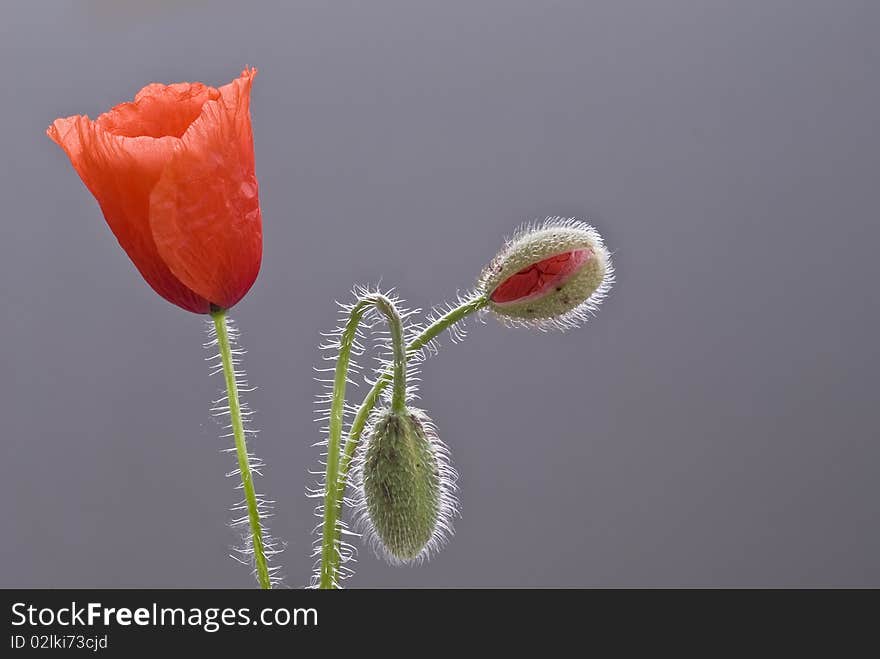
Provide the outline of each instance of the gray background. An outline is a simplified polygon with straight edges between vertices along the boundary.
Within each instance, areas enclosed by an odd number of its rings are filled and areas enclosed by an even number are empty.
[[[509,231],[522,221],[549,214],[589,217],[614,251],[619,281],[597,319],[581,330],[556,336],[475,324],[466,343],[445,347],[424,369],[423,397],[459,467],[463,513],[454,540],[432,563],[419,568],[389,568],[363,550],[351,586],[880,586],[877,298],[880,238],[880,3],[867,1],[455,2],[4,2],[0,11],[1,282],[0,416],[2,420],[0,586],[251,587],[248,571],[228,559],[232,460],[207,409],[222,380],[206,376],[203,320],[165,303],[138,277],[65,157],[43,132],[55,116],[101,113],[151,81],[227,83],[247,64],[260,67],[252,104],[265,230],[265,255],[260,279],[234,313],[243,331],[260,435],[255,450],[269,464],[260,488],[279,503],[271,530],[289,545],[281,558],[290,586],[304,585],[311,571],[312,503],[302,493],[316,459],[312,404],[319,332],[335,325],[335,304],[355,282],[394,285],[414,306],[427,307],[468,288]]]

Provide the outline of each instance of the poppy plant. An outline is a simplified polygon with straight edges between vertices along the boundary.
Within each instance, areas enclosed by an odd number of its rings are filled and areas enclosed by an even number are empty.
[[[453,304],[436,307],[422,323],[411,320],[418,310],[405,310],[395,295],[356,287],[354,303],[341,305],[341,325],[326,336],[323,348],[331,351],[333,377],[318,399],[318,418],[324,425],[323,478],[306,493],[320,502],[315,511],[321,522],[315,529],[313,586],[336,589],[351,573],[356,549],[345,540],[344,506],[350,506],[353,520],[368,543],[391,564],[419,563],[435,553],[450,538],[458,508],[455,471],[449,449],[426,412],[409,406],[417,393],[418,365],[436,351],[438,335],[448,330],[456,341],[464,336],[462,325],[471,314],[493,313],[502,323],[546,330],[575,328],[593,314],[613,282],[613,267],[603,240],[592,227],[574,218],[552,217],[518,231],[482,271],[474,289]],[[255,69],[246,69],[237,80],[216,89],[200,83],[149,84],[135,97],[92,120],[83,115],[57,119],[46,132],[64,150],[83,181],[99,203],[107,223],[144,279],[161,297],[190,312],[211,315],[210,342],[214,371],[225,376],[225,391],[212,410],[228,419],[238,467],[228,475],[240,477],[243,500],[235,505],[232,526],[241,530],[243,543],[234,557],[251,566],[261,589],[279,582],[277,570],[268,560],[281,550],[264,529],[272,504],[255,492],[254,477],[261,465],[250,453],[246,441],[248,414],[239,394],[246,384],[227,311],[247,293],[259,273],[262,251],[262,231],[249,105]],[[358,408],[346,403],[346,388],[366,331],[382,325],[380,360],[369,391]]]
[[[348,533],[342,505],[350,505],[355,528],[380,557],[395,565],[418,563],[430,557],[449,540],[459,508],[455,493],[457,476],[448,447],[437,436],[436,427],[424,411],[410,408],[407,402],[415,397],[418,366],[437,350],[437,337],[448,330],[456,342],[465,336],[461,324],[474,313],[492,312],[504,325],[518,325],[543,330],[567,330],[583,324],[594,313],[614,282],[611,257],[600,235],[587,224],[574,218],[548,217],[541,223],[524,226],[514,234],[481,273],[473,291],[459,297],[456,304],[436,306],[424,322],[412,322],[415,311],[403,309],[395,296],[356,287],[354,304],[342,305],[340,323],[321,347],[331,352],[323,359],[335,361],[334,376],[317,400],[318,418],[324,428],[323,478],[306,492],[321,501],[315,512],[321,520],[313,553],[316,560],[311,585],[322,588],[338,588],[353,572],[350,566],[357,553],[342,537]],[[357,409],[346,404],[346,386],[354,356],[363,352],[361,323],[366,329],[384,325],[380,341],[387,348],[380,358],[377,377],[366,379],[371,388]]]
[[[233,509],[247,512],[232,523],[242,528],[243,546],[237,550],[243,561],[251,564],[261,588],[269,588],[275,579],[266,557],[277,550],[264,531],[262,519],[268,511],[268,502],[255,492],[253,480],[254,463],[245,439],[247,417],[239,393],[244,381],[233,345],[237,335],[225,313],[249,291],[259,273],[262,253],[262,231],[249,103],[256,69],[247,69],[234,81],[217,89],[200,83],[148,84],[131,101],[116,106],[94,120],[82,115],[56,119],[46,133],[64,150],[84,183],[99,203],[106,220],[120,244],[148,284],[165,299],[186,310],[212,316],[210,347],[215,348],[216,372],[224,372],[226,392],[213,409],[220,415],[228,416],[238,467],[231,475],[241,476],[244,500]]]
[[[142,276],[159,295],[182,308],[197,313],[209,313],[212,308],[229,309],[247,293],[258,275],[262,252],[262,232],[249,106],[250,92],[256,69],[247,69],[234,81],[218,89],[199,83],[149,84],[130,102],[119,104],[94,120],[82,115],[56,119],[46,132],[66,153],[83,181],[98,201],[108,225]]]

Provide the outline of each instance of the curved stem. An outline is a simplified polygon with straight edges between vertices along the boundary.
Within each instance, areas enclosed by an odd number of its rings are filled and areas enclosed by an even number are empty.
[[[360,321],[369,307],[373,306],[385,315],[390,329],[393,347],[393,368],[395,384],[392,407],[396,411],[403,411],[405,407],[406,389],[406,355],[403,341],[402,322],[393,302],[382,294],[373,294],[360,299],[351,310],[348,320],[340,338],[340,345],[334,375],[334,384],[330,412],[325,481],[325,495],[323,517],[323,530],[319,587],[325,589],[336,588],[339,559],[339,534],[337,526],[342,495],[338,487],[340,450],[344,413],[345,394],[352,347]]]
[[[258,506],[248,455],[241,413],[236,376],[228,334],[225,309],[211,312],[217,336],[219,350],[222,362],[228,398],[229,410],[238,464],[244,492],[252,538],[256,573],[260,588],[265,589],[271,588]]]
[[[393,389],[391,405],[392,412],[401,413],[405,412],[406,394],[406,368],[407,360],[402,328],[402,323],[396,308],[387,298],[379,297],[376,301],[376,306],[386,317],[388,321],[393,350]]]
[[[338,506],[344,494],[347,478],[355,452],[367,420],[379,397],[392,379],[392,370],[386,371],[375,383],[358,410],[350,428],[340,466],[339,459],[339,440],[341,436],[342,410],[346,373],[341,374],[342,393],[338,402],[338,434],[334,445],[333,422],[333,410],[337,404],[336,392],[340,386],[340,366],[344,360],[342,350],[346,348],[346,335],[351,330],[345,358],[345,372],[349,361],[350,344],[360,316],[354,319],[360,303],[352,310],[349,322],[344,331],[335,378],[333,404],[331,408],[331,430],[328,450],[327,469],[324,534],[324,547],[333,547],[337,541],[338,530],[335,524],[339,511]],[[404,355],[406,359],[419,351],[445,330],[489,304],[487,297],[476,297],[465,302],[438,318],[407,346]],[[321,588],[332,588],[339,568],[339,554],[322,552],[321,577]],[[393,376],[396,381],[399,365],[405,373],[405,360],[399,359],[395,347],[395,361]],[[328,527],[327,520],[332,490],[334,525]],[[398,389],[396,385],[391,407],[398,395]],[[330,479],[330,467],[332,461],[334,477]],[[338,485],[335,489],[328,486],[333,481]],[[325,573],[327,578],[325,586]]]
[[[351,427],[345,447],[339,474],[339,488],[344,489],[346,481],[356,449],[370,413],[379,397],[391,380],[391,374],[387,372],[379,378],[365,398],[357,412]],[[444,314],[429,326],[406,347],[407,358],[422,349],[431,341],[448,328],[484,307],[488,304],[488,299],[484,297],[478,297],[468,301]]]

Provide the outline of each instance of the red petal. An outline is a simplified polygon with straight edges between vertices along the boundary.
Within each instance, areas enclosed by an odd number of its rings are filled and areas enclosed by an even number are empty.
[[[154,83],[143,88],[136,96],[133,102],[120,104],[98,118],[95,123],[102,129],[115,135],[131,137],[181,137],[189,127],[200,115],[203,107],[208,101],[217,99],[221,96],[218,90],[200,83],[177,83],[170,85]]]
[[[552,291],[554,287],[560,285],[579,269],[591,257],[591,251],[587,249],[580,249],[552,256],[527,266],[503,281],[495,288],[490,297],[492,301],[499,304],[511,302],[518,302],[538,297]]]
[[[102,119],[92,123],[87,116],[75,116],[55,121],[47,131],[48,136],[64,149],[84,183],[96,198],[111,229],[121,245],[144,278],[159,295],[182,308],[198,313],[207,313],[210,307],[209,301],[184,285],[171,271],[160,257],[149,228],[148,218],[150,193],[160,176],[164,165],[171,156],[178,142],[177,138],[124,137],[107,132],[101,128]]]
[[[245,70],[241,77],[219,90],[221,97],[204,105],[200,116],[186,131],[150,196],[149,222],[159,253],[171,271],[182,283],[202,297],[223,308],[231,307],[241,299],[256,279],[260,266],[262,251],[262,230],[249,110],[249,94],[256,70]]]

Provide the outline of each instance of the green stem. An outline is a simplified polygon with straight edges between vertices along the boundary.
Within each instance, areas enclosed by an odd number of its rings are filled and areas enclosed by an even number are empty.
[[[406,393],[406,370],[407,360],[402,328],[402,322],[394,305],[386,298],[380,297],[376,303],[376,307],[388,318],[393,351],[393,389],[391,407],[393,412],[400,414],[405,413]]]
[[[405,359],[400,359],[396,349],[394,369],[389,369],[379,378],[365,398],[354,418],[344,450],[340,466],[339,459],[339,444],[341,433],[344,392],[351,342],[363,311],[357,314],[360,303],[352,310],[349,322],[343,333],[335,377],[328,450],[325,507],[324,537],[323,546],[333,548],[338,541],[338,530],[335,522],[339,513],[339,503],[342,499],[354,454],[368,418],[379,397],[393,378],[399,382],[404,380],[397,380],[399,367],[405,371]],[[487,297],[476,297],[465,302],[438,318],[407,346],[404,354],[406,359],[419,351],[445,330],[489,304]],[[321,579],[321,588],[332,588],[339,568],[339,554],[322,550]],[[333,410],[338,407],[338,434],[334,437],[334,419]],[[331,501],[333,505],[332,526],[326,524]],[[405,396],[405,391],[399,394],[396,385],[391,404],[400,396]],[[344,369],[340,375],[340,367],[343,363],[343,350],[345,350]],[[328,487],[335,481],[337,488]],[[342,392],[338,399],[336,395],[340,388]],[[331,462],[333,475],[331,480]]]
[[[251,532],[257,578],[261,589],[270,589],[271,585],[265,553],[259,510],[250,467],[241,412],[235,371],[227,328],[226,310],[218,310],[210,312],[215,326],[228,396],[229,411],[234,439],[234,443],[244,492]]]
[[[339,487],[344,489],[352,461],[367,420],[379,397],[391,380],[391,374],[387,372],[379,378],[365,398],[357,412],[349,432],[340,469]],[[488,304],[488,298],[478,297],[468,301],[444,314],[429,326],[406,347],[407,357],[419,351],[444,331],[470,315],[483,308]]]
[[[348,320],[340,338],[340,345],[334,375],[334,384],[330,410],[325,482],[325,494],[323,520],[323,530],[319,587],[323,589],[337,588],[337,571],[339,563],[339,543],[338,520],[342,495],[338,487],[340,449],[344,415],[345,394],[352,347],[360,321],[368,308],[372,306],[385,315],[390,329],[393,347],[393,368],[395,383],[392,405],[394,410],[402,412],[405,408],[406,386],[406,361],[401,319],[392,301],[381,294],[373,294],[360,299],[351,310]]]

